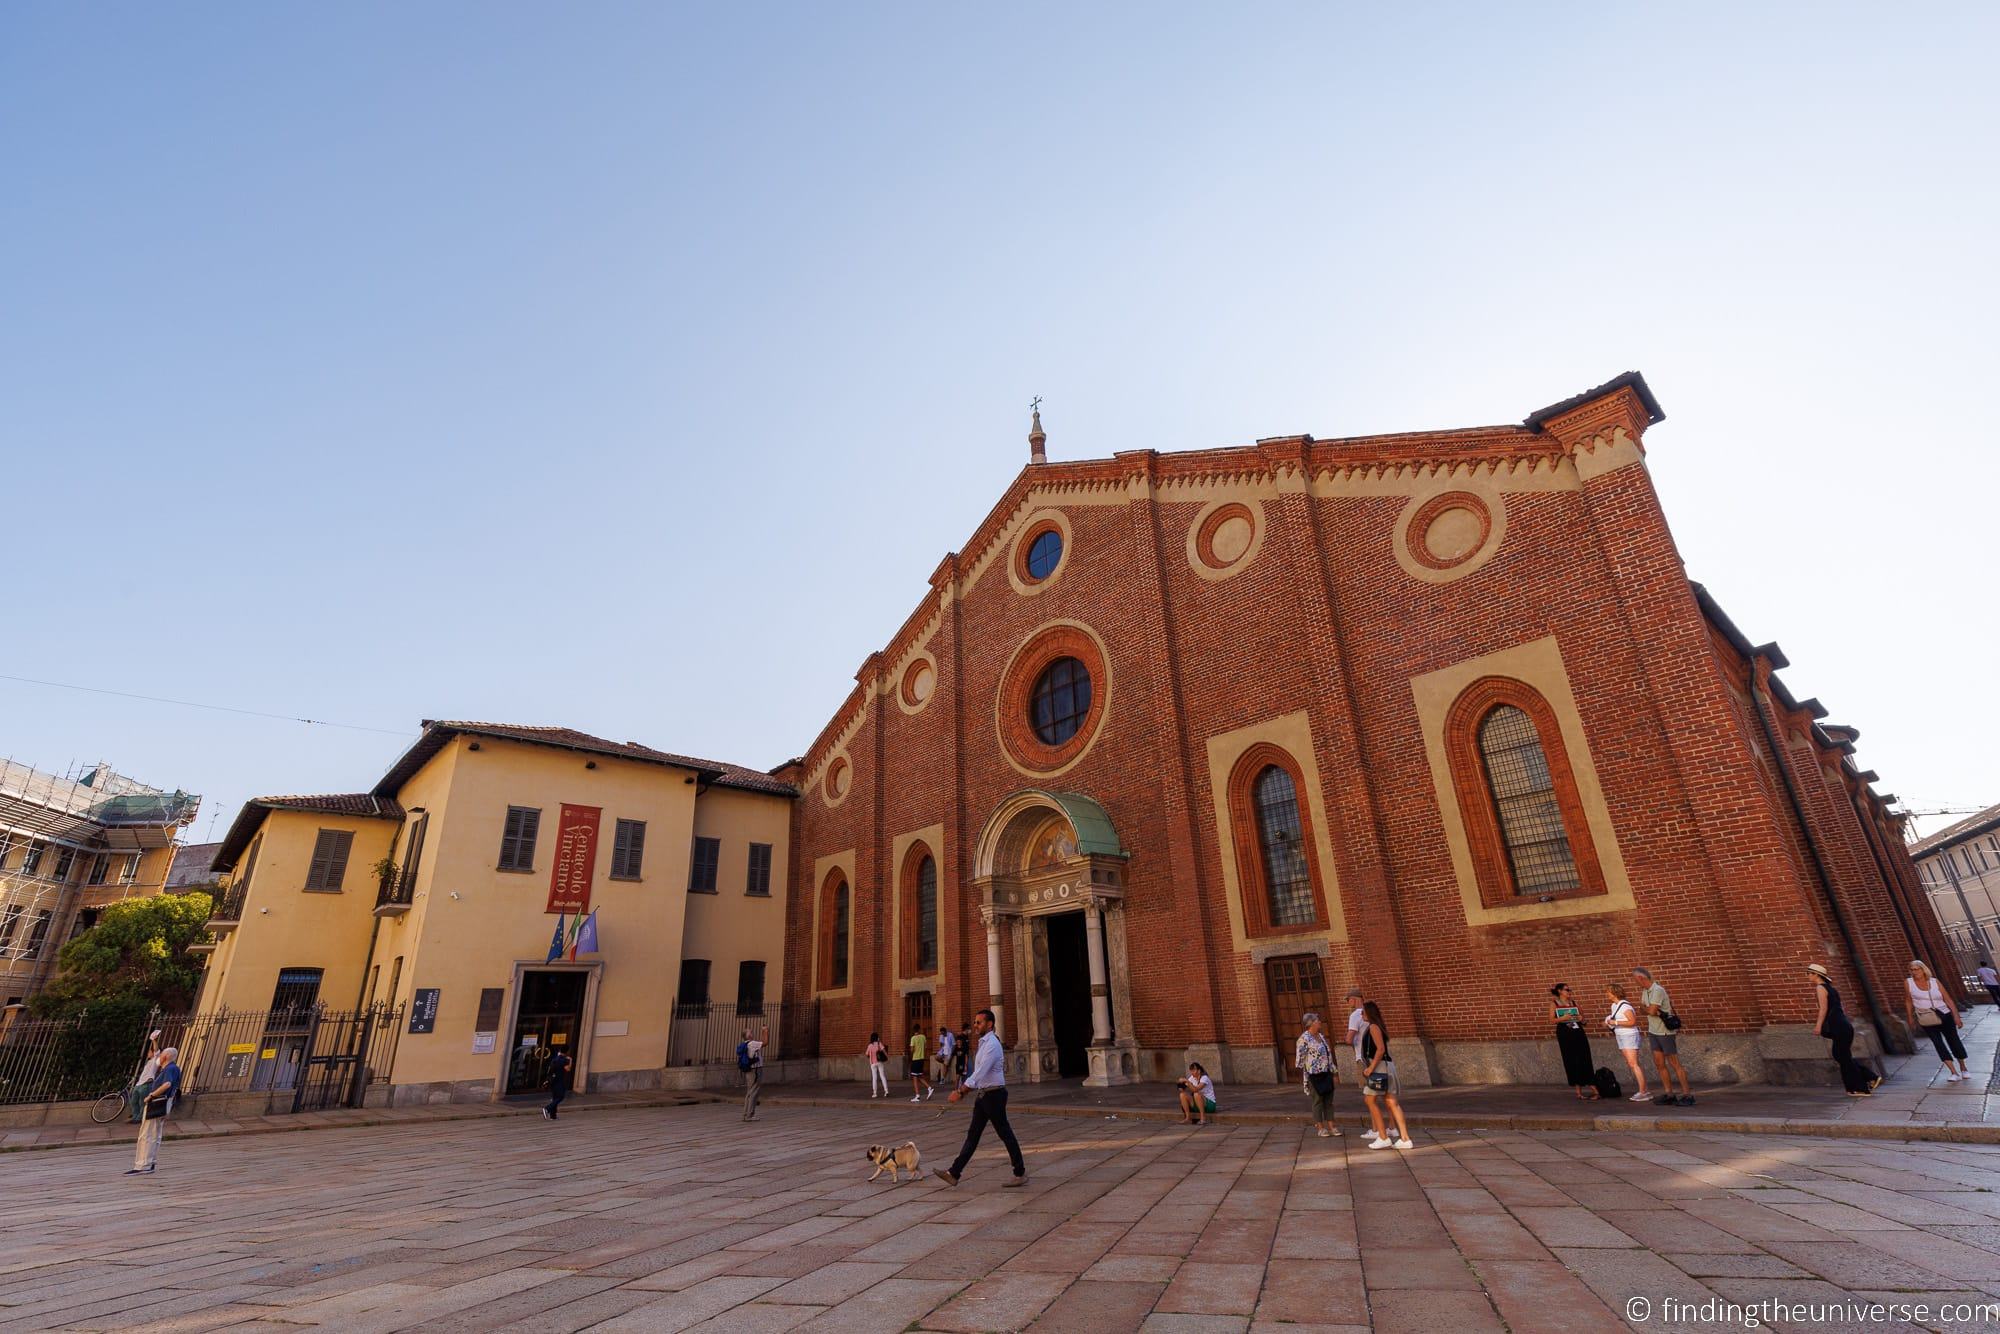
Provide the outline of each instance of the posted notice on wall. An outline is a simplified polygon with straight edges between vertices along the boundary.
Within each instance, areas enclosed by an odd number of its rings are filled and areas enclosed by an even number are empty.
[[[475,1054],[489,1054],[495,1051],[497,1043],[497,1031],[485,1031],[473,1033],[471,1051]]]

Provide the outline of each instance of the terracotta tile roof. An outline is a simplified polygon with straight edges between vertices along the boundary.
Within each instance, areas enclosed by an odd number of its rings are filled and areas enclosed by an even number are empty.
[[[797,788],[765,772],[732,764],[660,751],[636,742],[617,742],[565,727],[461,721],[425,720],[423,735],[374,787],[374,794],[387,800],[454,736],[468,735],[515,741],[686,769],[695,773],[704,783],[788,797],[797,796]]]
[[[1910,845],[1908,851],[1913,858],[1985,833],[1991,829],[2000,828],[2000,804],[1996,804],[1959,821]]]
[[[332,815],[353,818],[370,818],[399,822],[405,817],[402,808],[395,800],[368,793],[277,795],[252,798],[244,804],[215,853],[211,866],[217,873],[232,870],[269,810],[283,810]]]

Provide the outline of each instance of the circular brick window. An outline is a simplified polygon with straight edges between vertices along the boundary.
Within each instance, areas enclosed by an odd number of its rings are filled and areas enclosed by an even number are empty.
[[[834,759],[827,768],[823,781],[823,791],[829,802],[838,802],[846,796],[851,786],[852,776],[851,765],[843,755]]]
[[[1198,527],[1195,540],[1196,558],[1211,570],[1224,570],[1240,561],[1250,550],[1255,534],[1255,516],[1246,504],[1230,503],[1218,507],[1210,512]]]
[[[1074,736],[1089,715],[1092,685],[1088,669],[1077,658],[1064,656],[1052,661],[1038,677],[1030,697],[1030,721],[1039,740],[1046,745],[1057,748]]]
[[[1072,544],[1072,535],[1068,518],[1062,511],[1050,509],[1037,512],[1029,516],[1014,539],[1007,559],[1007,571],[1010,582],[1017,592],[1027,596],[1036,596],[1057,581],[1066,567]]]
[[[936,668],[929,657],[919,657],[911,663],[904,673],[899,690],[901,700],[906,709],[913,711],[922,707],[933,694],[936,684]]]
[[[1091,631],[1072,623],[1056,623],[1038,630],[1018,649],[1002,675],[996,706],[999,737],[1007,755],[1024,773],[1045,774],[1063,770],[1080,757],[1100,729],[1108,708],[1110,684],[1103,649]]]
[[[1419,507],[1408,525],[1407,550],[1416,563],[1433,570],[1450,570],[1470,560],[1485,544],[1492,530],[1492,516],[1483,499],[1468,492],[1450,492],[1432,498]]]

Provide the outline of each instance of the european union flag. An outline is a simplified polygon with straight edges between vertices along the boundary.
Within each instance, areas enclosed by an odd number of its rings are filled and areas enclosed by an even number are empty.
[[[559,913],[558,921],[545,962],[552,963],[560,959],[564,950],[564,918],[565,914]]]
[[[572,953],[572,958],[579,953],[599,953],[598,931],[596,920],[598,910],[594,908],[578,929],[577,936]]]

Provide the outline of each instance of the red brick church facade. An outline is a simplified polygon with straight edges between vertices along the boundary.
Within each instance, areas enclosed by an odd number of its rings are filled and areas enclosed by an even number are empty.
[[[1158,1079],[1194,1058],[1234,1082],[1279,1079],[1303,1008],[1327,1010],[1339,1028],[1350,984],[1381,1003],[1406,1081],[1560,1081],[1547,1018],[1547,987],[1568,980],[1595,1020],[1603,985],[1650,964],[1686,1016],[1682,1052],[1697,1079],[1814,1080],[1828,1072],[1803,965],[1825,963],[1860,1024],[1903,1048],[1900,981],[1909,957],[1950,958],[1873,777],[1851,760],[1854,737],[1775,679],[1783,654],[1748,642],[1685,572],[1645,466],[1643,437],[1662,415],[1642,378],[1631,373],[1512,425],[1341,440],[1282,436],[1242,447],[1049,463],[1037,418],[1030,462],[882,651],[799,765],[785,990],[820,1003],[820,1055],[836,1068],[879,1031],[895,1050],[915,1023],[959,1025],[980,1005],[999,1011],[1013,1078]]]

